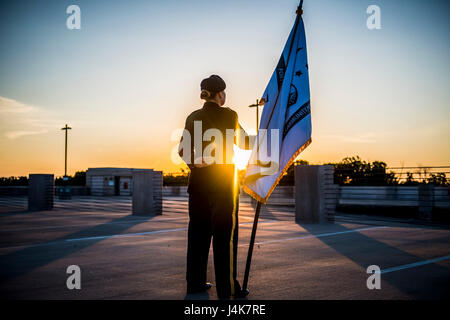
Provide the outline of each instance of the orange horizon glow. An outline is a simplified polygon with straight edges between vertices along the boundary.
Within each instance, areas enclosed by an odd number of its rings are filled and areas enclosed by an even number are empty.
[[[27,10],[23,10],[22,1],[10,1],[3,13],[16,12],[15,19],[3,19],[2,49],[0,55],[0,177],[27,176],[31,173],[51,173],[58,177],[64,175],[64,133],[59,129],[67,123],[71,128],[68,139],[68,175],[96,167],[150,168],[174,174],[187,166],[172,161],[172,150],[179,142],[172,140],[173,131],[184,128],[186,117],[204,104],[199,98],[201,80],[215,73],[225,79],[227,99],[225,105],[238,113],[240,125],[250,134],[256,134],[255,109],[247,107],[260,98],[276,66],[293,24],[298,1],[262,1],[257,7],[234,2],[212,2],[207,6],[189,2],[139,1],[132,6],[119,2],[93,1],[83,2],[84,19],[81,30],[66,30],[63,11],[59,2],[49,2],[44,10],[39,2],[27,2]],[[407,7],[399,1],[388,1],[383,6],[388,14],[381,30],[368,30],[365,21],[365,9],[359,0],[342,2],[306,1],[303,16],[306,33],[311,98],[312,142],[298,157],[312,164],[336,163],[347,157],[358,156],[367,162],[384,161],[389,167],[450,166],[450,98],[448,70],[448,4],[442,1],[431,6],[422,1],[410,0]],[[236,151],[237,168],[245,168],[246,152]],[[254,24],[255,9],[265,22]]]

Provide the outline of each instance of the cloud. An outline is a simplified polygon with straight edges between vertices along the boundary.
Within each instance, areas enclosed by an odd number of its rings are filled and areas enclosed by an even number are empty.
[[[40,107],[25,104],[16,100],[0,96],[0,135],[5,137],[8,139],[18,139],[27,136],[42,134],[48,132],[50,128],[55,128],[62,122],[57,120],[56,120],[50,112]]]
[[[33,106],[29,106],[12,99],[7,98],[3,97],[0,96],[0,113],[3,114],[7,113],[8,114],[25,114],[31,112],[36,112],[37,108]]]
[[[48,132],[48,130],[44,129],[43,130],[35,131],[26,131],[22,130],[14,131],[9,131],[5,133],[5,136],[10,139],[14,139],[29,135],[33,135],[40,134]]]

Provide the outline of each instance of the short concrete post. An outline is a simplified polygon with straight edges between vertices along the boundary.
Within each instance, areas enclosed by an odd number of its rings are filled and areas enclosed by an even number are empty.
[[[157,215],[162,215],[163,187],[163,175],[162,171],[153,171],[153,202],[154,200],[153,206],[154,214]]]
[[[54,199],[54,174],[30,174],[28,184],[28,210],[31,211],[49,210],[53,209]]]
[[[295,167],[295,207],[296,221],[300,222],[326,223],[325,222],[333,223],[337,204],[338,186],[334,184],[334,167],[331,165],[303,165]]]
[[[138,170],[133,172],[133,184],[132,207],[132,214],[134,215],[149,216],[162,215],[162,172],[150,170]]]
[[[432,213],[434,202],[434,186],[431,184],[426,184],[422,183],[424,184],[419,184],[418,189],[418,193],[419,199],[418,203],[419,213],[419,218],[423,220],[430,221],[432,220]]]

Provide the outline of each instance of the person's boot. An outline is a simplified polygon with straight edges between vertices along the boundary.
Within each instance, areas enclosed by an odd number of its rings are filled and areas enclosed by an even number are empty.
[[[210,282],[206,282],[203,286],[194,286],[188,285],[187,288],[187,293],[190,294],[200,293],[204,292],[208,290],[212,287],[212,284]]]
[[[242,289],[238,281],[236,279],[235,281],[235,291],[234,298],[244,298],[249,294],[249,290],[242,290]]]
[[[241,290],[236,291],[234,297],[235,299],[244,298],[248,296],[249,295],[249,291],[248,289],[242,290],[244,289],[239,289]]]

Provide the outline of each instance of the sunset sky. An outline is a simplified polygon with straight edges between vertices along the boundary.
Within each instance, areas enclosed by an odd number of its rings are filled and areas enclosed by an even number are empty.
[[[185,117],[203,104],[199,97],[201,80],[212,74],[219,74],[227,83],[227,105],[239,114],[241,124],[250,133],[255,133],[255,110],[247,108],[262,94],[275,67],[294,21],[298,0],[175,1],[171,0],[134,1],[31,1],[16,0],[0,2],[0,176],[25,175],[32,173],[53,173],[58,176],[64,174],[64,133],[61,129],[66,123],[73,128],[69,133],[69,174],[92,167],[121,167],[152,168],[169,172],[178,171],[180,166],[171,162],[171,150],[177,144],[170,139],[173,131],[184,126]],[[368,161],[382,160],[390,166],[450,165],[450,1],[424,0],[305,0],[304,17],[308,47],[312,117],[312,143],[299,157],[318,164],[358,155]],[[66,7],[75,3],[81,7],[81,30],[66,29]],[[381,8],[381,30],[368,30],[366,8],[374,3]]]

